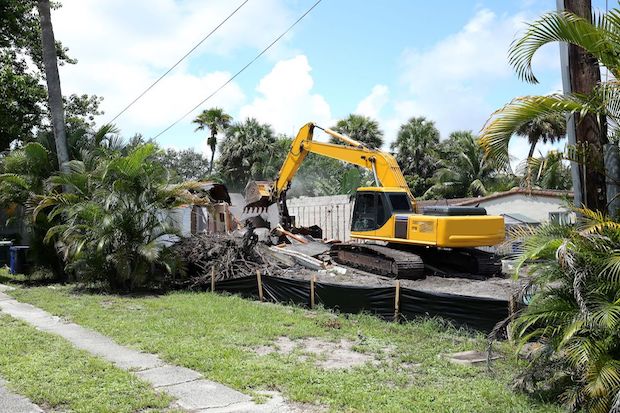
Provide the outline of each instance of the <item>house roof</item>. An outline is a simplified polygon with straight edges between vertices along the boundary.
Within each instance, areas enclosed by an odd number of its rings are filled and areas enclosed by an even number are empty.
[[[418,200],[417,203],[418,207],[432,206],[437,205],[470,206],[486,201],[513,195],[516,194],[522,194],[530,196],[560,198],[560,199],[574,196],[572,191],[560,190],[549,190],[518,188],[513,188],[511,190],[492,194],[484,197],[474,197],[449,199],[429,200]]]

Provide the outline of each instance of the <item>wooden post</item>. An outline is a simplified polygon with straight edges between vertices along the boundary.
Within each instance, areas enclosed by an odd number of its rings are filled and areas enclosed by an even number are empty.
[[[316,274],[313,274],[310,280],[310,305],[311,309],[314,308],[315,302],[315,290]]]
[[[262,279],[260,270],[256,270],[258,287],[259,297],[259,298],[262,303],[263,300],[263,294]]]
[[[213,265],[211,272],[211,292],[214,292],[215,288],[215,268]]]
[[[398,322],[399,317],[399,313],[400,289],[400,282],[398,279],[396,282],[395,301],[395,307],[394,320]]]

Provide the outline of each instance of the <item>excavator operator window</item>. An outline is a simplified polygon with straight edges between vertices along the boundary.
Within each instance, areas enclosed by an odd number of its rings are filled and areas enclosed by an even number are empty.
[[[384,225],[388,218],[389,213],[386,208],[386,201],[382,193],[358,193],[356,198],[352,221],[352,231],[368,231],[375,230]]]
[[[392,212],[412,212],[412,209],[410,201],[408,197],[405,193],[389,193],[388,195],[390,203],[392,207]]]

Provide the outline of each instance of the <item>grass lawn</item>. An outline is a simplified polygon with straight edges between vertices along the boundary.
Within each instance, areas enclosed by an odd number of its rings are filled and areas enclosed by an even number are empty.
[[[369,315],[343,316],[322,310],[310,311],[300,308],[254,302],[236,297],[207,293],[182,292],[141,298],[74,293],[71,287],[51,287],[20,288],[9,293],[22,301],[32,303],[50,312],[110,336],[119,343],[157,354],[166,361],[200,371],[207,377],[248,393],[260,390],[279,390],[290,400],[327,406],[331,411],[392,412],[561,412],[559,407],[538,403],[509,389],[519,363],[505,343],[502,347],[506,359],[495,363],[491,373],[484,367],[454,366],[441,357],[442,353],[470,350],[485,350],[486,341],[483,335],[455,329],[436,320],[425,320],[404,324],[387,323]],[[282,336],[299,341],[310,337],[337,343],[343,339],[354,343],[354,349],[372,356],[377,361],[347,370],[328,370],[316,367],[316,362],[323,356],[305,353],[298,349],[286,354],[275,351],[259,355],[255,349],[271,345]]]
[[[0,375],[7,380],[11,389],[27,397],[47,410],[75,412],[148,412],[164,411],[171,401],[169,397],[155,392],[149,385],[129,373],[116,368],[112,364],[92,356],[85,352],[74,348],[70,343],[57,336],[39,331],[22,322],[0,313]]]

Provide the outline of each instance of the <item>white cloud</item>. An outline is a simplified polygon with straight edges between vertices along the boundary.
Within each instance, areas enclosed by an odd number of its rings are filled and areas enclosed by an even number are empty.
[[[387,145],[396,137],[399,126],[413,116],[424,116],[434,121],[444,138],[456,130],[471,130],[478,132],[492,112],[497,109],[498,102],[492,101],[502,94],[502,88],[515,80],[514,70],[508,65],[507,52],[512,41],[524,27],[524,22],[532,19],[524,14],[498,16],[486,8],[477,11],[461,30],[439,41],[425,50],[407,50],[402,54],[401,82],[405,87],[396,95],[394,100],[387,103],[389,115],[379,118],[385,129]],[[557,47],[544,47],[535,57],[534,68],[538,71],[558,68]],[[375,107],[382,108],[386,103],[377,97],[383,95],[377,92],[365,98],[358,107],[367,107],[371,113]],[[517,156],[523,156],[523,145],[516,144],[511,146]],[[510,101],[512,91],[507,91],[505,99]],[[368,103],[374,99],[379,101],[379,106]]]
[[[515,76],[507,61],[507,50],[516,33],[522,25],[523,15],[499,17],[489,10],[484,9],[478,11],[470,21],[457,33],[442,40],[426,51],[405,51],[403,58],[403,71],[402,80],[408,89],[409,97],[401,105],[417,110],[405,116],[420,115],[433,119],[444,136],[457,129],[471,129],[478,131],[494,108],[486,99],[494,87],[501,87],[501,80]],[[401,118],[396,121],[406,120]]]
[[[361,101],[360,102],[355,110],[355,113],[373,118],[378,118],[381,111],[389,101],[389,90],[387,86],[383,85],[375,85],[370,94]]]
[[[106,97],[102,106],[106,113],[100,121],[107,121],[118,112],[240,4],[226,0],[187,0],[183,1],[167,0],[64,0],[61,8],[54,11],[52,17],[57,38],[70,49],[70,55],[80,60],[77,65],[66,65],[60,68],[64,94],[81,93],[97,94]],[[186,60],[116,122],[125,134],[157,128],[172,122],[225,81],[231,75],[218,66],[219,57],[248,53],[252,54],[267,44],[289,24],[293,16],[292,11],[283,0],[262,0],[249,2]],[[231,83],[208,104],[221,105],[234,112],[244,101],[244,95],[236,83]],[[282,41],[276,49],[270,56],[279,54],[288,42]],[[205,68],[195,68],[198,58]],[[227,71],[237,67],[225,67]]]
[[[276,132],[295,135],[300,127],[309,121],[313,121],[321,125],[331,125],[333,121],[330,107],[324,97],[311,91],[314,83],[311,73],[311,67],[305,55],[299,55],[291,59],[279,61],[268,74],[261,79],[256,89],[261,95],[240,109],[238,118],[243,119],[249,117],[256,117],[259,121],[271,124]]]

